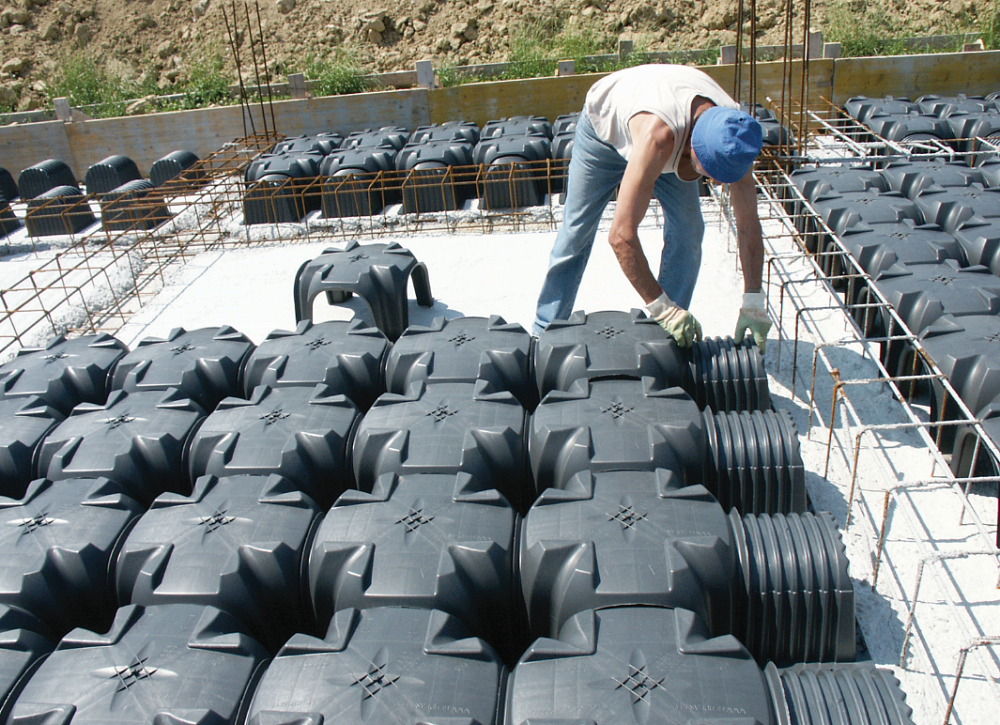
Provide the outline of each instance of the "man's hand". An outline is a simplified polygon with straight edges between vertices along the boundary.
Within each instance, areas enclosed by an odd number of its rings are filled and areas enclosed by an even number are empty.
[[[772,324],[767,313],[765,305],[765,295],[761,292],[745,293],[743,299],[743,305],[740,310],[735,333],[736,342],[741,343],[747,330],[751,331],[755,342],[763,355],[766,351],[767,334]]]
[[[690,312],[675,305],[664,292],[661,296],[646,306],[648,313],[666,332],[672,336],[680,347],[685,348],[690,347],[694,341],[701,341],[702,333],[700,324]]]

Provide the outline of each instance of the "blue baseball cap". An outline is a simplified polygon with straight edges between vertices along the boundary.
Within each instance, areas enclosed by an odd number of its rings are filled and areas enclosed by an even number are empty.
[[[732,183],[740,180],[749,172],[762,146],[762,130],[760,124],[752,117],[741,110],[712,106],[698,115],[692,131],[691,144],[699,162],[709,177],[721,183]]]

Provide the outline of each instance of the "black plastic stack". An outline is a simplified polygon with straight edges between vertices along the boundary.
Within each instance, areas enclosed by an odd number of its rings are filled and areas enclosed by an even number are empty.
[[[128,182],[141,179],[141,175],[134,161],[124,155],[112,155],[90,166],[85,175],[84,183],[87,193],[99,195],[110,192]]]
[[[317,178],[324,155],[314,152],[289,152],[261,155],[247,167],[244,176],[247,188],[243,198],[244,221],[245,225],[300,222],[309,212],[320,208],[321,196]]]
[[[354,487],[348,462],[348,448],[359,414],[357,407],[344,395],[332,394],[321,384],[314,388],[294,387],[273,388],[261,384],[247,400],[234,397],[223,400],[202,424],[191,441],[188,452],[188,463],[191,481],[203,475],[226,476],[277,474],[289,479],[298,490],[308,495],[326,510],[344,489]]]
[[[730,338],[710,338],[694,344],[690,350],[683,350],[639,309],[629,312],[609,311],[592,313],[576,312],[567,320],[553,321],[539,338],[534,363],[539,397],[553,390],[568,391],[577,380],[607,378],[639,379],[650,376],[661,387],[682,386],[701,408],[709,407],[717,411],[770,409],[770,398],[762,356],[749,341],[738,345]]]
[[[11,174],[7,169],[0,167],[0,196],[9,202],[13,201],[19,197],[18,187]]]
[[[403,148],[409,137],[409,131],[403,127],[387,126],[376,129],[367,129],[350,133],[344,140],[341,148],[348,149],[391,149],[397,151]]]
[[[145,338],[118,362],[112,380],[112,389],[129,392],[160,391],[175,388],[211,412],[223,398],[241,395],[240,377],[244,365],[255,348],[253,343],[243,334],[228,326],[187,331],[183,328],[175,328],[164,338]]]
[[[308,607],[301,597],[305,588],[302,576],[310,533],[320,510],[310,497],[300,492],[285,478],[274,476],[201,477],[196,483],[190,498],[168,493],[157,498],[128,534],[117,557],[115,580],[119,603],[144,605],[177,604],[211,605],[232,614],[246,626],[256,639],[275,652],[289,636],[302,629]]]
[[[726,510],[735,509],[741,514],[781,514],[806,511],[808,504],[805,488],[805,474],[796,429],[787,411],[761,411],[718,413],[704,412],[704,424],[708,440],[709,460],[704,469],[704,481]]]
[[[0,605],[0,717],[6,718],[10,707],[36,665],[54,648],[55,644],[46,627],[28,612]]]
[[[323,639],[302,634],[292,637],[273,660],[258,683],[247,716],[247,725],[288,725],[330,722],[353,725],[371,722],[390,722],[408,725],[423,723],[502,723],[503,697],[507,672],[499,657],[487,643],[472,636],[459,620],[440,611],[403,608],[378,608],[366,610],[345,609],[334,615]]]
[[[243,387],[245,396],[250,397],[256,386],[313,388],[320,383],[333,393],[347,395],[361,411],[367,411],[378,396],[385,391],[383,368],[390,348],[387,338],[376,328],[367,326],[358,319],[350,322],[332,321],[315,324],[308,320],[302,320],[294,331],[275,330],[252,352],[243,369]]]
[[[346,491],[324,517],[315,534],[309,559],[309,588],[316,618],[322,625],[330,621],[336,612],[352,608],[405,607],[444,611],[462,621],[471,633],[486,640],[509,662],[514,662],[528,643],[517,572],[517,547],[520,518],[505,498],[496,491],[481,488],[482,477],[461,473],[455,475],[419,474],[400,476],[388,473],[377,478],[371,493]]]
[[[754,104],[752,110],[748,103],[740,103],[740,109],[753,116],[761,126],[762,132],[762,141],[765,146],[777,147],[786,146],[794,143],[794,138],[789,129],[783,126],[772,110],[759,103]]]
[[[0,194],[0,236],[7,236],[18,230],[22,227],[22,223],[16,215],[11,207],[8,199]]]
[[[417,127],[409,136],[408,143],[413,144],[418,144],[430,142],[452,141],[476,144],[480,141],[480,129],[478,125],[472,122],[464,121],[451,121],[443,123]]]
[[[878,310],[879,297],[886,299],[911,333],[919,335],[924,350],[949,379],[968,408],[987,423],[987,430],[1000,433],[994,386],[994,325],[1000,304],[1000,161],[984,153],[954,161],[939,157],[892,160],[878,168],[859,164],[811,167],[792,172],[787,204],[789,211],[807,217],[807,200],[832,228],[835,236],[810,245],[810,251],[824,251],[826,259],[816,260],[829,275],[851,274],[849,281],[833,285],[842,291],[862,332],[880,341],[883,361],[891,374],[906,375],[926,373],[926,365],[901,338],[904,331],[888,314]],[[850,114],[863,121],[867,114],[914,114],[952,121],[969,143],[976,143],[974,116],[992,117],[999,112],[990,98],[922,97],[917,105],[897,99],[853,99],[845,105]],[[957,475],[969,475],[976,454],[978,475],[992,475],[1000,466],[985,449],[975,454],[978,437],[972,428],[954,423],[933,432],[944,454],[952,453],[952,467]],[[949,423],[959,418],[956,401],[948,399],[941,384],[916,384],[915,391],[929,390],[932,419]],[[855,265],[871,279],[854,273]]]
[[[584,610],[621,606],[654,606],[694,611],[715,635],[734,633],[761,664],[770,661],[781,663],[847,661],[855,658],[854,599],[846,555],[835,524],[828,515],[805,514],[744,516],[733,510],[728,517],[714,497],[701,485],[684,485],[675,473],[661,469],[654,472],[620,471],[600,474],[580,473],[562,490],[545,490],[525,518],[521,551],[521,579],[534,635],[555,637],[570,617]]]
[[[202,173],[187,171],[200,160],[196,154],[187,150],[176,150],[155,161],[150,168],[149,179],[156,187],[162,186],[173,180],[178,178],[178,184],[189,185],[196,185],[202,181]]]
[[[507,323],[501,316],[489,317],[462,317],[449,320],[443,317],[435,318],[429,326],[410,326],[390,349],[386,365],[386,388],[389,393],[405,394],[413,383],[474,383],[479,380],[487,381],[493,391],[509,391],[528,410],[533,410],[539,398],[532,382],[531,360],[534,346],[531,336],[518,324]]]
[[[238,725],[245,697],[268,653],[251,637],[235,618],[216,609],[194,605],[163,605],[145,608],[133,606],[120,608],[110,629],[105,634],[79,629],[66,636],[32,675],[12,707],[6,723],[22,725],[41,721],[55,721],[77,725],[167,723],[191,723],[195,725]]]
[[[477,479],[483,487],[498,489],[518,511],[525,511],[533,498],[525,448],[526,411],[510,392],[495,390],[486,380],[475,383],[413,383],[405,394],[386,393],[379,398],[361,421],[353,446],[353,467],[358,489],[371,491],[378,477],[387,473],[402,475],[425,473],[448,474],[468,473]]]
[[[407,213],[426,213],[456,210],[475,194],[475,174],[463,168],[472,166],[474,144],[466,140],[431,140],[408,144],[398,151],[395,162],[397,171],[407,172],[402,187],[403,211]]]
[[[35,454],[44,437],[64,418],[63,414],[37,397],[0,397],[0,496],[19,498],[23,495],[29,483],[34,477],[33,463]]]
[[[394,180],[388,176],[395,168],[397,150],[391,146],[383,148],[373,148],[357,146],[332,152],[324,158],[319,168],[319,174],[323,178],[322,211],[324,217],[333,218],[353,216],[369,216],[379,212],[388,205],[399,201],[400,193]]]
[[[67,415],[81,402],[101,404],[107,400],[112,373],[119,360],[128,352],[128,348],[113,336],[102,333],[69,339],[62,336],[53,337],[42,347],[22,347],[12,360],[0,366],[0,387],[4,398],[30,398],[36,396],[63,415]]]
[[[60,186],[66,186],[77,187],[77,181],[72,171],[65,162],[55,159],[48,159],[30,167],[23,169],[19,175],[17,185],[21,199],[26,201],[34,198],[47,191]]]
[[[108,231],[152,230],[172,217],[164,199],[156,191],[152,182],[144,179],[136,179],[125,183],[104,194],[101,199],[101,217],[103,228]]]
[[[65,185],[51,188],[38,194],[28,201],[25,217],[25,224],[29,236],[36,237],[69,235],[78,233],[94,223],[96,219],[85,197],[77,187]]]
[[[552,159],[551,170],[551,177],[552,193],[560,193],[559,202],[565,204],[565,192],[569,166],[572,155],[576,129],[579,113],[560,115],[553,123],[553,134],[551,152]]]
[[[43,622],[48,630],[61,635],[81,626],[102,631],[110,624],[115,607],[115,598],[107,585],[109,572],[122,537],[142,510],[139,503],[124,493],[121,488],[106,478],[55,481],[42,479],[32,482],[22,499],[0,499],[0,603],[28,612]]]
[[[287,137],[282,141],[277,143],[271,153],[282,154],[316,153],[325,156],[340,148],[344,140],[343,136],[335,132],[326,132],[317,134]]]
[[[539,205],[547,192],[548,161],[552,156],[552,126],[546,119],[537,117],[515,117],[490,122],[483,127],[480,139],[473,156],[473,163],[484,166],[482,187],[479,194],[485,209],[507,209]]]
[[[120,485],[128,494],[145,505],[164,491],[187,493],[192,489],[184,465],[190,438],[205,417],[205,409],[175,389],[162,391],[128,393],[119,390],[111,393],[105,404],[82,403],[45,438],[37,453],[36,475],[54,480],[105,477]]]

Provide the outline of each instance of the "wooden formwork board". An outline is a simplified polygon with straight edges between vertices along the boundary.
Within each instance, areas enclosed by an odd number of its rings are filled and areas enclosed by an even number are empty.
[[[125,154],[134,160],[143,175],[147,175],[152,162],[177,149],[189,150],[203,157],[235,138],[244,136],[244,117],[247,134],[264,132],[262,113],[266,115],[267,128],[271,130],[271,106],[265,102],[263,110],[258,103],[251,106],[249,115],[241,106],[233,106],[92,120],[72,123],[52,122],[0,128],[0,148],[4,166],[15,176],[22,169],[46,158],[58,158],[69,163],[80,180],[91,165],[113,154]],[[345,133],[370,127],[396,125],[412,128],[429,122],[427,91],[417,89],[273,102],[273,111],[277,134],[291,136],[328,131]]]
[[[434,90],[429,95],[431,123],[438,123],[458,119],[474,122],[481,126],[489,121],[519,115],[530,115],[543,116],[552,120],[563,114],[578,112],[582,108],[585,96],[591,85],[606,74],[583,74],[570,76],[475,83]]]
[[[69,139],[66,133],[63,122],[59,121],[44,122],[0,127],[0,165],[11,173],[16,180],[22,169],[50,158],[62,160],[70,166],[77,178],[81,176],[80,171],[73,162],[73,155]]]
[[[833,102],[840,105],[853,96],[883,97],[888,95],[915,98],[927,94],[984,94],[1000,90],[1000,51],[977,51],[979,52],[837,59]]]

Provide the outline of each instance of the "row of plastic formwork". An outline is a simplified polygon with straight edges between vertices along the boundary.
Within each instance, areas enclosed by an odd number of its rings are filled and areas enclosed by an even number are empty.
[[[198,161],[197,157],[188,151],[176,151],[155,162],[151,168],[150,180],[142,179],[134,162],[125,156],[111,156],[93,165],[88,169],[85,182],[87,197],[79,188],[71,170],[64,162],[50,159],[23,170],[12,192],[26,201],[24,224],[30,237],[55,236],[77,234],[97,221],[88,199],[92,196],[100,203],[102,226],[107,231],[150,230],[171,218],[162,186]],[[20,229],[21,223],[7,203],[0,216],[4,220],[0,229],[5,235]]]
[[[854,97],[845,102],[844,107],[847,114],[869,128],[879,139],[905,144],[920,144],[928,141],[940,143],[943,148],[951,147],[962,153],[975,154],[982,152],[996,154],[995,141],[1000,133],[1000,107],[995,93],[984,97],[927,95],[914,101],[890,96],[880,98]],[[990,143],[983,145],[983,138]]]
[[[348,420],[326,426],[350,432],[356,412],[367,411],[385,390],[404,395],[418,382],[470,383],[481,380],[490,393],[507,394],[518,408],[533,409],[539,398],[554,390],[572,391],[576,381],[610,376],[648,378],[651,388],[681,387],[691,393],[695,410],[743,411],[768,409],[770,402],[762,360],[754,348],[724,340],[707,340],[683,352],[654,324],[638,312],[581,314],[554,326],[535,347],[526,331],[499,318],[462,318],[409,329],[392,348],[381,333],[358,322],[301,323],[294,332],[275,331],[256,349],[244,335],[228,327],[187,331],[177,327],[165,338],[146,338],[130,353],[120,341],[105,335],[67,340],[57,337],[44,348],[26,349],[0,369],[8,453],[3,478],[7,495],[19,494],[34,476],[53,475],[51,455],[69,476],[106,476],[139,484],[143,467],[129,463],[127,438],[111,437],[124,456],[96,465],[89,457],[103,458],[109,419],[153,439],[171,429],[177,451],[191,431],[207,413],[247,408],[248,421],[295,388],[303,406],[311,399],[341,400]],[[163,489],[161,485],[136,498],[147,502]],[[169,466],[156,477],[163,484],[175,475]],[[72,441],[72,454],[56,452]],[[725,461],[744,454],[725,453]],[[316,496],[328,505],[332,496]]]
[[[411,135],[397,126],[348,134],[338,149],[325,134],[320,145],[310,141],[319,137],[304,137],[284,141],[249,167],[244,178],[248,186],[244,204],[244,219],[249,224],[299,221],[307,214],[320,208],[324,217],[370,215],[400,201],[405,212],[431,212],[457,209],[468,199],[479,196],[485,208],[513,208],[540,204],[549,186],[549,177],[560,180],[563,175],[549,166],[564,165],[573,145],[565,141],[575,117],[558,118],[555,127],[542,117],[516,117],[489,122],[482,129],[470,122],[457,121],[417,128]],[[553,130],[558,138],[554,165],[552,144]]]
[[[890,373],[906,376],[925,373],[925,367],[902,337],[903,332],[879,303],[879,298],[887,300],[909,331],[920,336],[922,345],[974,415],[989,421],[995,417],[994,400],[1000,392],[993,381],[996,354],[991,339],[992,327],[999,312],[1000,232],[1000,164],[990,161],[974,167],[962,162],[933,161],[894,163],[878,172],[865,168],[817,168],[796,171],[790,176],[799,196],[819,209],[838,239],[820,238],[813,249],[822,251],[820,263],[845,295],[856,321],[867,336],[881,339],[883,361]],[[934,434],[945,453],[953,452],[952,465],[957,475],[969,475],[978,440],[971,426],[945,426]],[[932,418],[948,422],[962,417],[940,383],[931,384]],[[984,447],[978,453],[979,474],[992,474],[998,466]],[[852,269],[842,258],[848,253],[868,279],[856,275],[835,279]],[[793,193],[789,208],[802,203]]]
[[[571,619],[557,639],[538,639],[510,671],[491,648],[445,612],[398,608],[340,611],[323,636],[295,635],[270,662],[264,649],[231,617],[215,609],[192,604],[122,608],[107,635],[78,630],[65,638],[32,672],[27,662],[45,648],[26,622],[8,614],[4,619],[25,645],[5,661],[7,672],[30,672],[9,698],[3,715],[13,725],[60,717],[63,722],[143,723],[151,719],[227,725],[287,725],[308,721],[429,723],[451,721],[521,725],[534,722],[588,722],[605,725],[637,719],[649,723],[700,722],[699,712],[768,725],[912,725],[910,710],[893,674],[870,665],[841,664],[760,668],[731,637],[711,637],[695,614],[681,609],[623,608],[583,613]]]
[[[295,633],[321,630],[340,609],[398,606],[445,610],[494,646],[509,663],[516,660],[535,636],[555,636],[573,614],[590,609],[641,605],[691,608],[715,635],[734,634],[760,662],[852,661],[855,656],[854,601],[847,561],[836,525],[826,514],[728,515],[702,485],[688,485],[670,470],[578,474],[564,488],[545,491],[523,519],[485,477],[469,474],[381,474],[368,492],[348,489],[325,514],[314,500],[281,475],[202,476],[190,495],[160,494],[147,510],[120,486],[103,477],[35,480],[21,499],[2,499],[0,605],[34,615],[46,636],[57,639],[75,627],[107,628],[116,606],[195,603],[213,605],[237,617],[272,652]]]

